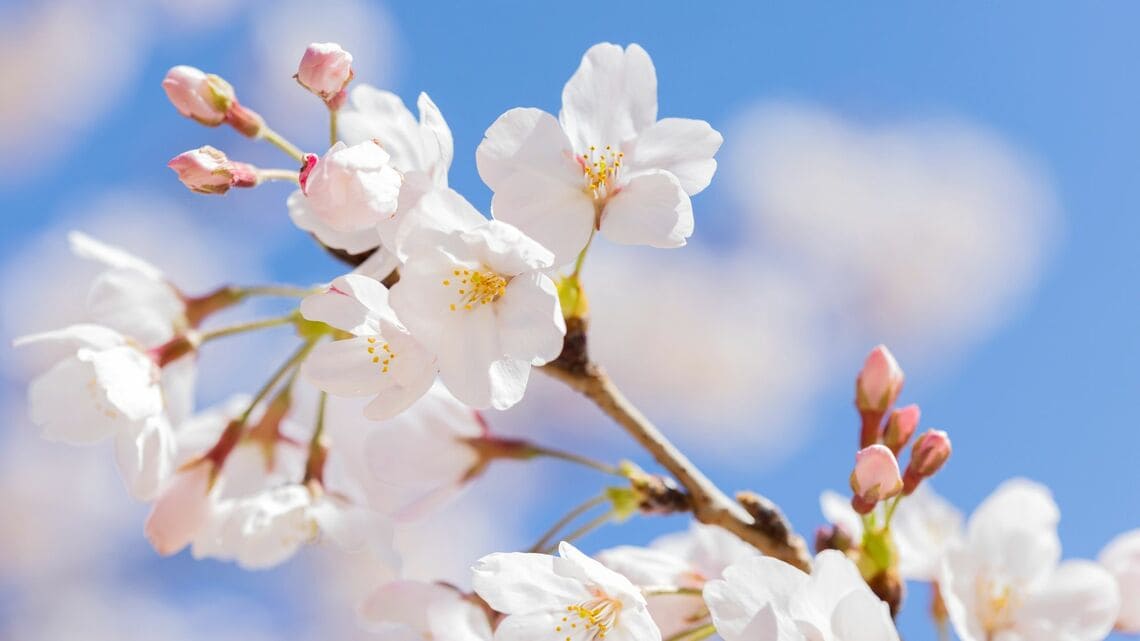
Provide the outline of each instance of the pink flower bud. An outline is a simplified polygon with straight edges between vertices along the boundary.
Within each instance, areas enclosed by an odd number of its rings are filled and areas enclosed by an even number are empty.
[[[853,507],[861,513],[869,512],[877,502],[897,495],[904,487],[896,457],[887,446],[876,444],[860,450],[856,455],[855,467],[850,478],[850,484],[855,496]]]
[[[191,118],[204,125],[216,126],[225,121],[227,113],[236,99],[233,89],[224,79],[212,74],[207,74],[197,68],[181,65],[168,70],[162,84],[170,101],[183,116]]]
[[[891,414],[884,432],[883,440],[885,445],[893,451],[897,456],[916,431],[920,418],[920,410],[918,405],[913,404],[894,410]]]
[[[904,476],[904,493],[909,495],[916,489],[923,479],[932,476],[943,466],[951,454],[952,449],[950,439],[945,431],[931,429],[918,438],[911,450],[911,457]]]
[[[306,50],[301,61],[295,79],[304,87],[324,100],[332,107],[354,75],[352,68],[353,56],[334,43],[312,43]],[[344,103],[342,98],[339,102]]]
[[[145,523],[144,530],[145,535],[156,551],[163,556],[175,554],[187,545],[207,522],[210,512],[209,488],[214,465],[207,461],[201,461],[176,473],[159,494]]]
[[[258,181],[255,168],[247,164],[230,161],[223,152],[210,146],[204,146],[198,149],[185,152],[177,156],[167,164],[177,173],[181,182],[194,192],[206,194],[223,194],[231,187],[255,187]]]
[[[879,345],[873,349],[867,358],[862,369],[857,378],[856,391],[856,404],[859,411],[881,415],[886,413],[895,401],[903,385],[904,375],[893,356],[885,346]]]

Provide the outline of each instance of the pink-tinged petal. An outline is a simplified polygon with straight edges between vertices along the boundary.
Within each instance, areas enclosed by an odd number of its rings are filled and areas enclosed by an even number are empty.
[[[321,390],[337,396],[356,397],[377,394],[388,385],[391,378],[382,372],[383,365],[372,362],[383,344],[382,340],[373,338],[374,342],[369,341],[370,337],[363,336],[318,344],[302,366],[302,372],[308,380]]]
[[[562,95],[562,108],[559,118],[575,148],[585,151],[592,144],[602,149],[605,145],[617,146],[646,129],[657,120],[657,82],[655,69],[649,55],[638,44],[631,44],[626,49],[610,43],[603,43],[591,47],[584,56],[578,68],[565,86]]]
[[[694,223],[691,201],[675,176],[665,171],[652,171],[635,176],[623,186],[618,193],[609,200],[602,214],[600,232],[613,242],[624,244],[646,245],[662,248],[671,248],[683,246],[693,231]]]
[[[144,527],[145,536],[160,555],[166,556],[176,553],[186,546],[207,523],[211,513],[208,486],[212,465],[200,464],[175,474],[164,488],[153,505]]]
[[[534,365],[542,365],[556,358],[561,352],[566,328],[555,285],[547,275],[536,272],[531,272],[511,279],[502,298],[496,303],[500,338],[505,355],[511,358],[527,361]]]
[[[838,602],[831,615],[831,628],[836,638],[845,641],[898,641],[899,637],[887,605],[868,590],[853,591]]]
[[[1122,607],[1117,623],[1118,629],[1124,632],[1133,633],[1140,632],[1140,528],[1117,536],[1105,547],[1098,558],[1101,565],[1111,573],[1117,581],[1122,596]]]
[[[882,414],[886,412],[895,401],[902,387],[904,380],[904,374],[891,353],[884,345],[877,345],[868,356],[856,380],[856,405],[861,411]]]
[[[678,179],[685,192],[691,196],[701,192],[709,185],[718,165],[714,157],[723,142],[723,137],[704,120],[667,118],[656,122],[643,131],[630,143],[622,147],[625,154],[623,169],[632,174],[655,169],[668,171]]]
[[[159,416],[146,421],[142,428],[120,431],[115,438],[115,460],[120,476],[132,497],[144,501],[153,500],[163,484],[172,473],[176,454],[176,444],[173,430],[165,417]]]
[[[1104,638],[1112,631],[1121,607],[1120,589],[1110,573],[1095,563],[1088,561],[1068,561],[1061,564],[1042,588],[1034,592],[1025,602],[1017,615],[1019,619],[1042,627],[1050,632],[1052,638],[1085,641],[1096,641]]]
[[[560,618],[565,607],[588,599],[592,596],[580,582],[572,578],[556,574],[553,569],[553,556],[531,553],[496,553],[481,558],[472,568],[472,584],[474,591],[494,609],[505,614],[526,613],[546,609],[557,610]]]
[[[340,249],[352,254],[363,254],[381,245],[380,235],[375,228],[368,228],[352,231],[336,231],[315,215],[306,196],[298,189],[287,198],[287,205],[291,219],[297,227],[314,235],[322,244],[335,249]]]

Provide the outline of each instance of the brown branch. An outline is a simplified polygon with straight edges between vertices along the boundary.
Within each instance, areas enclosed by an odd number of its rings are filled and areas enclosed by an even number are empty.
[[[568,319],[568,330],[563,352],[558,359],[543,367],[543,371],[583,394],[630,434],[664,468],[673,475],[690,496],[694,517],[700,522],[724,528],[768,555],[810,572],[811,559],[804,540],[794,532],[777,506],[770,501],[753,493],[742,493],[739,497],[740,503],[734,502],[718,488],[679,450],[623,395],[601,368],[589,360],[586,348],[586,323],[581,318]]]

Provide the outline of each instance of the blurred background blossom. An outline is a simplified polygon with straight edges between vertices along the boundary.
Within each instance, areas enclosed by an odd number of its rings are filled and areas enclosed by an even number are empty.
[[[886,341],[909,374],[903,400],[922,403],[924,423],[953,430],[956,453],[938,489],[967,510],[1007,476],[1025,475],[1051,485],[1062,509],[1066,555],[1090,557],[1117,532],[1140,525],[1140,480],[1136,464],[1140,348],[1136,278],[1140,270],[1136,143],[1140,138],[1140,86],[1129,64],[1140,52],[1132,31],[1140,10],[1124,5],[1069,9],[1026,3],[924,7],[755,6],[751,3],[634,2],[608,5],[603,20],[573,4],[308,2],[18,1],[0,5],[0,56],[9,62],[0,91],[1,339],[82,319],[85,287],[96,267],[67,253],[66,232],[76,228],[152,260],[190,293],[228,282],[322,282],[341,269],[286,220],[284,186],[207,199],[187,193],[163,165],[178,152],[209,142],[239,160],[287,167],[275,150],[178,118],[158,86],[167,67],[186,62],[220,74],[278,130],[315,151],[325,136],[324,108],[290,78],[309,41],[338,41],[355,55],[358,79],[412,97],[428,90],[456,134],[451,184],[484,209],[490,199],[474,168],[474,150],[486,126],[510,106],[557,107],[562,86],[588,45],[605,40],[644,44],[659,68],[661,115],[705,118],[726,135],[717,177],[695,204],[697,232],[687,249],[667,252],[600,245],[586,267],[596,354],[628,392],[726,488],[755,487],[777,500],[802,532],[820,523],[818,492],[845,485],[858,428],[851,402],[853,378],[868,347]],[[223,563],[156,558],[140,533],[144,510],[122,492],[105,448],[78,449],[42,442],[28,424],[22,398],[34,356],[6,350],[0,366],[0,492],[8,509],[0,524],[0,639],[370,639],[355,621],[354,604],[388,575],[331,549],[314,548],[280,569],[250,573]],[[408,576],[465,582],[467,564],[486,552],[524,547],[597,482],[556,463],[498,465],[447,510],[398,534]],[[496,428],[600,456],[643,458],[598,412],[555,383],[538,377],[523,404],[489,418]],[[277,360],[286,335],[272,332],[205,349],[199,399],[204,406],[258,384]],[[583,541],[588,552],[685,527],[682,519],[644,519],[603,530]],[[905,638],[930,637],[920,590],[902,616]]]

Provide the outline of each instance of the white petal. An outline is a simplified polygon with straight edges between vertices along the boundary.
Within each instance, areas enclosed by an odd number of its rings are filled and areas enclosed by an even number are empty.
[[[139,271],[123,269],[112,269],[101,274],[93,281],[87,298],[87,314],[91,320],[114,329],[149,347],[155,347],[171,339],[176,330],[184,329],[187,322],[185,316],[185,306],[181,298],[166,282],[153,279]]]
[[[287,205],[290,216],[296,226],[313,234],[323,244],[331,248],[344,250],[350,254],[363,254],[381,245],[381,240],[378,232],[373,228],[345,232],[332,229],[313,213],[304,194],[299,189],[288,196]]]
[[[75,324],[62,329],[21,336],[13,340],[13,347],[22,347],[30,345],[42,345],[56,350],[60,358],[73,353],[82,346],[97,349],[104,349],[125,344],[125,339],[121,333],[101,325],[91,324]]]
[[[555,630],[563,625],[562,618],[566,615],[565,608],[557,609],[553,607],[543,610],[525,610],[507,617],[498,626],[494,634],[495,641],[535,641],[541,639],[553,640],[563,633]],[[612,636],[608,633],[607,640]]]
[[[1078,641],[1099,641],[1111,632],[1121,607],[1121,596],[1117,585],[1111,574],[1096,564],[1088,561],[1067,561],[1059,566],[1043,587],[1028,598],[1018,613],[1018,618],[1046,628],[1053,632],[1054,638]]]
[[[395,322],[395,313],[391,310],[388,300],[388,290],[382,283],[370,277],[358,274],[349,274],[336,278],[326,291],[308,296],[301,301],[300,310],[305,319],[323,322],[339,329],[358,335],[374,334],[376,330],[376,319],[385,318]]]
[[[571,577],[586,585],[596,586],[611,596],[620,598],[627,607],[632,603],[642,607],[646,603],[643,594],[624,576],[606,567],[596,560],[584,554],[570,543],[564,541],[559,544],[559,556],[553,560],[553,571],[562,576]]]
[[[717,166],[714,156],[723,142],[723,137],[706,122],[702,120],[675,118],[667,118],[658,121],[640,133],[635,140],[622,149],[626,154],[623,168],[632,174],[654,169],[666,170],[676,176],[686,193],[691,196],[703,191],[710,183]]]
[[[820,494],[820,503],[821,511],[828,522],[841,527],[856,541],[861,541],[863,534],[863,526],[862,519],[851,506],[850,500],[831,490],[826,490]]]
[[[130,426],[131,422],[120,413],[111,411],[100,389],[89,386],[94,384],[94,368],[90,363],[71,358],[61,361],[30,383],[28,391],[28,407],[31,421],[42,429],[42,436],[47,440],[79,445],[96,443]]]
[[[620,615],[614,628],[606,637],[607,641],[659,641],[663,638],[659,627],[645,608],[631,608],[627,606]]]
[[[406,261],[409,255],[425,251],[436,246],[439,235],[468,230],[486,223],[487,219],[474,208],[461,194],[447,187],[433,187],[419,194],[414,203],[399,215],[392,225],[381,224],[380,231],[386,245],[394,250],[401,261]],[[421,182],[423,174],[408,174],[402,196]]]
[[[469,248],[473,255],[485,265],[500,275],[513,276],[532,270],[548,269],[554,265],[554,257],[550,251],[512,225],[498,220],[492,220],[464,232],[458,236]]]
[[[152,280],[159,281],[164,279],[163,272],[148,262],[129,253],[121,248],[106,244],[78,231],[72,231],[67,234],[71,252],[80,257],[97,261],[113,268],[133,270]]]
[[[421,92],[417,100],[417,104],[420,114],[421,135],[423,139],[424,159],[427,166],[421,169],[429,172],[437,184],[447,187],[447,173],[453,158],[453,136],[446,122],[438,108],[426,93]]]
[[[810,582],[804,593],[819,612],[825,615],[834,611],[839,603],[853,592],[862,592],[871,594],[858,569],[852,561],[841,552],[834,550],[824,550],[816,556]]]
[[[534,365],[542,365],[556,358],[561,352],[566,328],[555,285],[547,275],[535,272],[515,277],[509,283],[503,296],[496,304],[500,338],[505,355],[511,358],[527,361]]]
[[[176,454],[176,444],[173,430],[165,417],[160,416],[148,419],[141,428],[121,431],[115,437],[115,461],[121,477],[132,497],[142,501],[149,501],[154,499],[165,481],[171,475]]]
[[[693,231],[694,223],[691,202],[678,181],[672,174],[662,171],[651,171],[634,177],[622,187],[620,191],[608,201],[601,217],[600,231],[607,238],[616,243],[646,245],[663,248],[683,247]]]
[[[107,400],[116,410],[124,414],[129,420],[138,421],[160,414],[163,410],[161,390],[157,383],[159,376],[157,368],[149,358],[132,347],[122,346],[100,351],[81,349],[76,356],[81,360],[89,360],[93,366],[96,381],[103,390]]]
[[[487,306],[481,306],[471,310],[458,310],[455,315],[463,317],[450,323],[446,342],[438,348],[439,377],[456,398],[475,408],[495,407],[502,410],[517,403],[524,393],[530,367],[529,363],[505,358],[499,341],[497,323],[494,311]]]
[[[1106,546],[1097,559],[1116,579],[1120,588],[1122,599],[1122,608],[1118,621],[1118,628],[1122,631],[1134,633],[1140,632],[1140,528],[1117,536]]]
[[[315,502],[309,509],[308,514],[317,524],[322,534],[331,540],[344,550],[350,552],[365,551],[390,567],[398,567],[399,559],[393,547],[393,530],[390,522],[372,510],[324,496]]]
[[[374,349],[383,342],[369,343],[369,337],[355,337],[350,339],[321,343],[316,346],[303,365],[302,372],[315,386],[324,391],[337,396],[356,397],[376,394],[382,389],[391,384],[390,377],[382,373],[380,365],[371,361],[376,355],[367,350]]]
[[[718,631],[727,639],[731,638],[742,639],[745,630],[762,607],[769,605],[778,610],[786,609],[792,597],[802,591],[808,584],[809,576],[791,565],[768,557],[754,557],[734,564],[724,571],[724,580],[708,581],[703,592]]]
[[[654,123],[657,116],[657,83],[655,69],[647,53],[638,44],[632,44],[624,50],[615,44],[603,43],[591,47],[585,54],[579,67],[564,87],[560,120],[576,149],[585,150],[591,145],[601,148],[607,145],[617,145],[633,137]]]
[[[477,161],[481,177],[495,193],[492,200],[492,212],[495,218],[512,224],[553,252],[557,264],[565,264],[573,260],[586,243],[593,228],[595,215],[592,197],[584,191],[583,171],[575,159],[571,145],[556,120],[548,114],[536,109],[514,109],[504,114],[487,130],[485,138],[477,150]]]
[[[672,553],[662,550],[626,545],[601,551],[596,556],[599,562],[628,578],[633,583],[640,586],[680,586],[690,569],[688,562]]]
[[[962,536],[964,517],[953,505],[935,493],[928,483],[923,483],[916,491],[901,502],[893,518],[891,529],[899,557],[899,570],[902,577],[909,580],[936,581],[941,568],[942,559],[949,544]]]
[[[378,392],[377,397],[364,408],[364,415],[371,420],[382,420],[391,418],[408,409],[430,389],[437,373],[436,359],[410,339],[405,339],[403,346],[393,339],[393,350],[397,356],[390,359],[389,371],[390,379]]]
[[[899,637],[889,612],[887,605],[869,591],[858,591],[852,593],[840,601],[835,608],[830,621],[831,628],[836,638],[845,641],[898,641]]]
[[[429,158],[425,157],[424,141],[419,123],[397,95],[362,83],[353,88],[349,96],[349,103],[338,113],[338,129],[343,140],[349,145],[355,145],[370,140],[378,140],[385,151],[390,154],[394,166],[403,171],[426,170],[430,165]]]
[[[969,525],[970,536],[983,529],[1002,529],[1008,525],[1023,527],[1050,529],[1055,528],[1060,519],[1060,511],[1046,486],[1024,479],[1015,478],[1002,483],[971,515]]]
[[[472,568],[473,575],[472,584],[474,591],[495,610],[508,614],[533,612],[549,608],[561,612],[566,606],[588,599],[590,595],[585,586],[572,578],[556,574],[553,569],[554,557],[542,554],[526,553],[496,553],[481,558]]]

